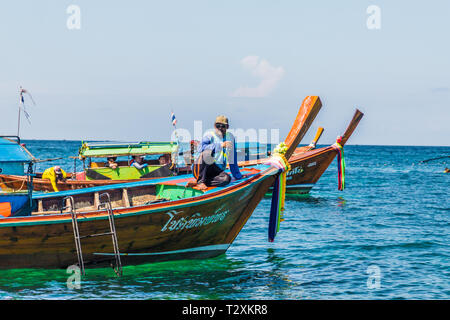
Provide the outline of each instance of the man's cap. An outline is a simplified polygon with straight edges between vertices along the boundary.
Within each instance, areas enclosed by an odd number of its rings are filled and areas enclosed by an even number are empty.
[[[226,125],[230,124],[228,122],[228,118],[222,115],[219,116],[217,116],[215,122],[216,123],[220,123]]]
[[[55,172],[60,173],[61,173],[61,169],[60,166],[55,166],[54,169]]]

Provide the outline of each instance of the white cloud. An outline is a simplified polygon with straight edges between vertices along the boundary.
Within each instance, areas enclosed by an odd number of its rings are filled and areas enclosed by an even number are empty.
[[[257,56],[247,56],[240,61],[245,70],[249,70],[252,75],[261,79],[261,81],[257,87],[249,88],[251,87],[244,87],[242,86],[236,90],[231,94],[234,97],[264,97],[268,95],[276,86],[283,76],[285,71],[284,71],[283,67],[273,67],[268,61]]]

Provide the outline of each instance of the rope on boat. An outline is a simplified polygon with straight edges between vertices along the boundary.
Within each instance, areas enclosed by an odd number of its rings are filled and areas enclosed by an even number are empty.
[[[344,151],[343,146],[340,144],[342,140],[342,139],[341,135],[336,139],[336,143],[331,146],[337,151],[338,176],[338,189],[339,191],[343,191],[345,187],[345,168]]]
[[[274,153],[265,164],[268,164],[278,169],[279,173],[280,173],[276,179],[273,186],[272,198],[270,215],[269,219],[268,238],[269,242],[273,242],[277,233],[279,232],[280,222],[284,221],[283,215],[284,213],[285,196],[286,184],[286,173],[292,169],[288,161],[285,157],[285,154],[287,150],[287,146],[282,142],[274,149]]]
[[[12,189],[14,191],[21,191],[24,186],[25,182],[26,181],[22,179],[18,179],[6,180],[1,179],[0,182],[0,184],[4,184],[8,189]],[[15,190],[17,189],[13,188],[9,187],[5,184],[16,182],[18,181],[22,181],[22,183],[19,189]]]
[[[450,158],[450,155],[445,155],[447,156],[442,156],[438,157],[425,160],[420,161],[419,163],[424,163],[432,161],[441,159]]]

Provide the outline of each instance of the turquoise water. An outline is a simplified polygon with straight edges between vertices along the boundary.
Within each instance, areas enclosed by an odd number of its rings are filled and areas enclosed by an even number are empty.
[[[287,201],[285,217],[274,243],[267,242],[267,229],[270,199],[263,200],[225,255],[213,259],[169,262],[124,267],[122,278],[115,277],[112,269],[88,269],[78,289],[67,289],[67,270],[0,270],[0,299],[450,299],[450,202],[449,198],[450,174],[443,173],[445,166],[450,167],[450,158],[422,164],[418,161],[450,154],[450,147],[346,146],[346,191],[337,191],[337,167],[334,161],[307,197],[301,201]],[[39,158],[51,158],[76,154],[80,142],[44,141],[25,141],[31,152]],[[51,163],[61,165],[70,172],[73,168],[73,160],[60,160]],[[49,163],[38,165],[38,171],[48,167]]]

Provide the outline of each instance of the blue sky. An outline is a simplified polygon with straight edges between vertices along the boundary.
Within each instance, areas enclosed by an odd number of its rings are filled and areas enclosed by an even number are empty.
[[[308,95],[319,95],[324,105],[304,142],[308,143],[318,125],[326,128],[320,143],[332,143],[345,129],[357,106],[366,114],[348,144],[429,145],[450,145],[450,44],[448,40],[450,1],[350,1],[80,1],[18,1],[0,3],[0,103],[2,123],[0,134],[15,134],[17,129],[18,86],[22,86],[30,91],[37,104],[27,106],[32,118],[31,126],[23,118],[20,135],[26,139],[64,139],[169,140],[172,128],[169,119],[170,110],[174,110],[180,127],[193,130],[193,120],[202,120],[205,126],[212,123],[217,114],[226,114],[233,128],[279,129],[282,138],[286,135],[303,98]],[[78,5],[81,11],[81,30],[69,30],[66,23],[70,15],[66,11],[70,5]],[[381,9],[381,29],[369,30],[366,24],[369,15],[366,11],[371,4]]]

